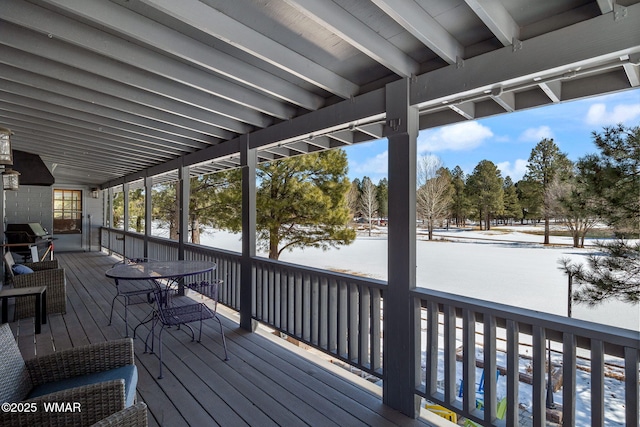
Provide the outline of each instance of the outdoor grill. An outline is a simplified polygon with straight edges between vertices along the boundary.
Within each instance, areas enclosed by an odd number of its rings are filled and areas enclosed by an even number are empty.
[[[5,233],[6,239],[8,244],[21,244],[21,246],[9,247],[10,251],[21,256],[25,259],[32,258],[34,262],[39,260],[37,246],[46,244],[51,245],[52,239],[40,223],[29,223],[7,224]]]

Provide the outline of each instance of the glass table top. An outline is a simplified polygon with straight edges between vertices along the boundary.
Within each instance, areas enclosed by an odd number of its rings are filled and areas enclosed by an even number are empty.
[[[198,274],[212,271],[216,268],[216,264],[212,262],[202,261],[183,261],[154,261],[119,265],[106,271],[105,275],[110,278],[117,279],[138,280],[153,279],[174,278]]]

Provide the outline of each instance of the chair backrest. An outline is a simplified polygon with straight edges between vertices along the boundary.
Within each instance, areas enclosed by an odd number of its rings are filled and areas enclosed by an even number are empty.
[[[12,253],[8,250],[4,255],[4,259],[6,267],[7,267],[8,273],[12,278],[14,277],[13,268],[14,265],[16,264],[13,257]]]
[[[12,332],[8,324],[3,324],[0,328],[0,402],[15,402],[24,400],[32,388],[32,383],[23,358],[21,354]]]

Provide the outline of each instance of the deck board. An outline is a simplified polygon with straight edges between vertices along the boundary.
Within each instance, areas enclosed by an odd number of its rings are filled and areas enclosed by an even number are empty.
[[[150,426],[243,426],[346,426],[423,426],[435,425],[421,418],[414,420],[382,404],[378,387],[311,353],[264,331],[252,333],[239,329],[236,312],[220,308],[230,359],[225,362],[217,321],[204,322],[202,343],[193,342],[185,331],[167,330],[163,333],[164,348],[164,379],[158,379],[159,361],[156,354],[145,353],[144,339],[149,331],[149,324],[140,326],[134,345],[139,373],[138,398],[148,404]],[[66,315],[52,314],[38,336],[33,333],[33,318],[10,323],[25,358],[90,343],[118,339],[124,335],[124,308],[121,301],[116,302],[112,324],[108,325],[112,299],[115,294],[115,286],[103,273],[114,264],[114,258],[100,252],[55,254],[66,271],[68,303]],[[148,315],[150,308],[147,303],[129,306],[129,325],[135,325]]]

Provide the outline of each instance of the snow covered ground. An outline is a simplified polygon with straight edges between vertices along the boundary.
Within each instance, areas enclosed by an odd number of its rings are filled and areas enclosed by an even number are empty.
[[[512,229],[496,229],[488,231],[436,231],[435,236],[438,240],[428,241],[424,230],[419,230],[417,245],[417,282],[419,286],[476,298],[559,315],[567,315],[567,275],[559,269],[558,259],[569,258],[577,262],[584,262],[590,249],[578,249],[567,246],[542,246],[542,236],[524,233],[525,227],[515,227],[516,231]],[[283,253],[280,259],[286,262],[361,275],[383,280],[387,279],[387,241],[386,228],[381,227],[369,237],[367,232],[360,232],[356,240],[351,245],[325,251],[314,248]],[[573,305],[572,317],[640,331],[640,307],[613,301],[593,309],[582,305]],[[201,237],[202,244],[238,252],[241,251],[241,235],[222,231],[206,232]],[[551,237],[551,244],[571,244],[571,237]]]
[[[417,249],[417,280],[419,286],[560,315],[567,314],[567,276],[559,269],[558,259],[569,258],[576,262],[583,262],[590,249],[578,249],[567,246],[554,246],[554,244],[572,244],[569,237],[551,237],[551,246],[542,246],[542,236],[524,233],[525,226],[485,231],[455,230],[440,230],[435,233],[435,240],[428,242],[425,230],[418,230]],[[387,278],[387,242],[386,227],[373,230],[371,237],[365,230],[360,232],[355,242],[349,246],[328,250],[308,249],[282,253],[280,260],[297,264],[361,275],[383,280]],[[611,301],[595,309],[573,304],[573,317],[605,324],[640,331],[640,307]],[[605,378],[605,406],[607,426],[624,426],[624,382],[611,378]],[[590,373],[578,369],[577,374],[576,425],[590,425]],[[241,251],[240,235],[215,230],[201,236],[202,244],[238,252]],[[520,403],[522,414],[525,418],[532,405],[531,386],[520,383]],[[505,379],[501,376],[497,381],[498,398],[506,395]],[[554,364],[561,364],[561,354],[553,353]],[[560,391],[553,396],[556,403],[563,403]],[[458,364],[458,377],[462,375],[461,364]],[[480,378],[482,370],[478,369],[475,377]],[[476,357],[482,358],[480,347]],[[520,361],[527,364],[526,358]]]

